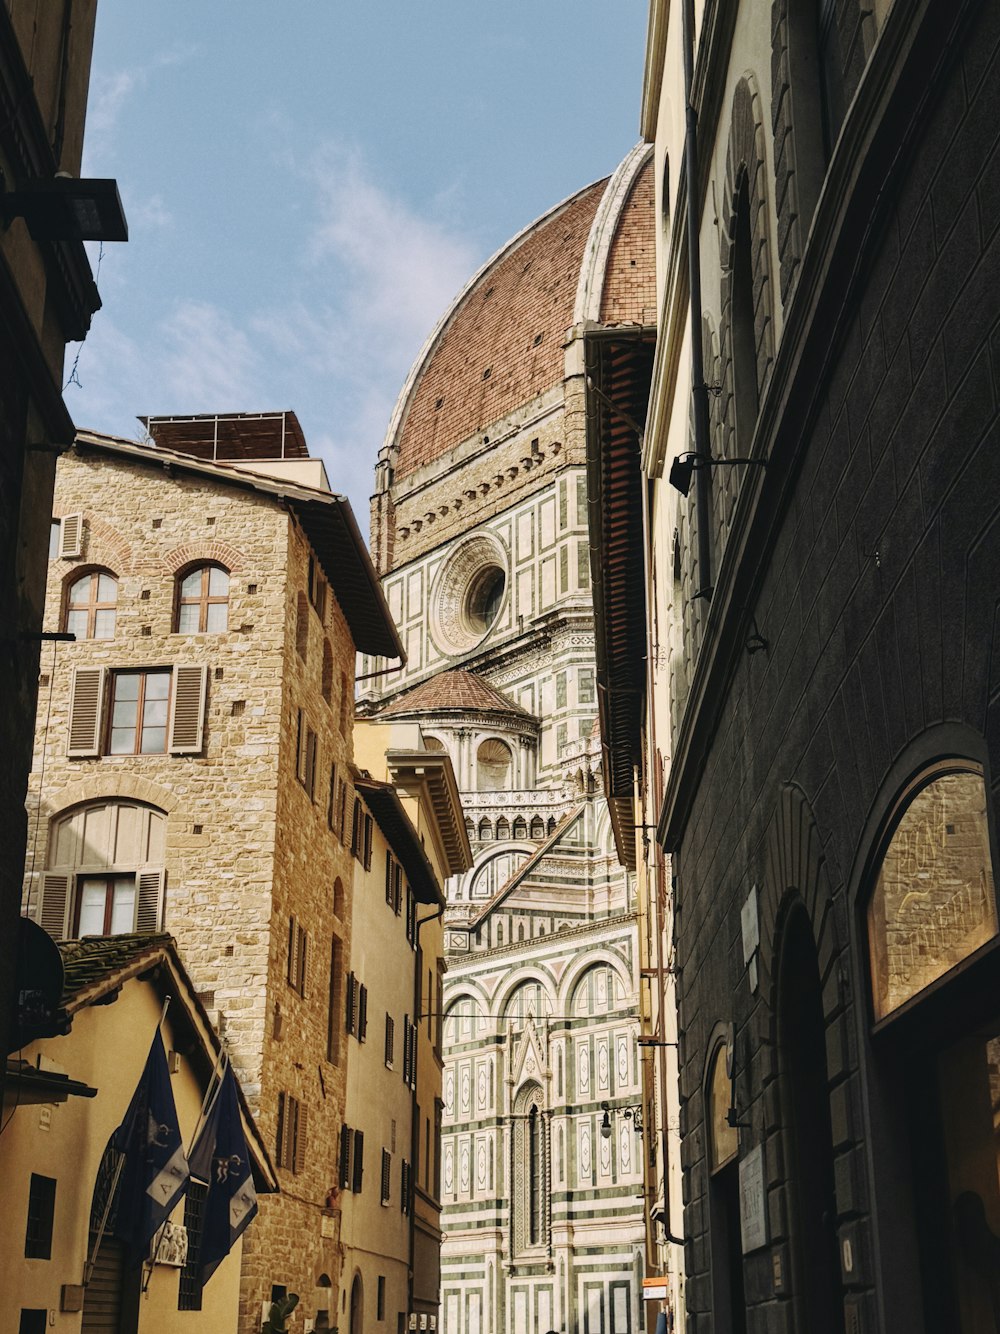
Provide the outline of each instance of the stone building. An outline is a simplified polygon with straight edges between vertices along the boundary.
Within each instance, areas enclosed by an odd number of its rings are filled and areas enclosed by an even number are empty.
[[[673,871],[683,1157],[687,1327],[694,1331],[970,1331],[996,1327],[1000,1200],[996,1124],[1000,1061],[996,811],[998,787],[997,580],[1000,545],[996,299],[999,247],[995,202],[1000,10],[972,0],[862,5],[855,0],[680,7],[653,0],[642,104],[643,134],[656,145],[658,335],[637,477],[611,516],[608,543],[645,526],[646,598],[618,590],[613,608],[620,635],[649,647],[642,792],[635,823],[653,823]],[[628,403],[613,366],[597,385],[620,408]],[[619,662],[609,677],[627,686],[630,671]]]
[[[59,462],[45,628],[76,634],[76,642],[46,648],[29,802],[30,834],[26,887],[28,909],[56,938],[170,929],[206,1008],[224,1040],[277,1169],[281,1193],[266,1200],[244,1246],[241,1330],[254,1330],[271,1295],[296,1291],[307,1319],[328,1308],[339,1281],[338,1215],[331,1201],[345,1093],[344,1045],[334,1030],[351,951],[352,886],[357,842],[351,838],[354,650],[398,652],[396,633],[349,507],[327,487],[320,462],[310,459],[293,413],[149,420],[152,442],[143,445],[85,433]]]
[[[40,6],[33,0],[9,0],[0,7],[0,186],[4,195],[0,218],[0,517],[0,611],[5,633],[0,658],[0,693],[6,703],[0,718],[0,1032],[0,1045],[7,1053],[18,914],[26,832],[24,801],[31,760],[46,563],[47,517],[50,509],[57,448],[72,441],[74,428],[62,397],[65,345],[85,338],[100,300],[83,243],[85,237],[123,236],[100,224],[88,232],[67,200],[93,183],[72,180],[80,170],[97,0]],[[101,182],[106,195],[121,217],[113,182]]]
[[[154,1248],[156,1262],[144,1271],[126,1267],[126,1244],[113,1233],[120,1201],[111,1142],[140,1080],[153,1036],[159,1024],[171,1072],[170,1082],[183,1143],[190,1146],[214,1074],[221,1065],[221,1044],[168,935],[126,935],[60,943],[63,981],[57,1034],[26,1044],[8,1071],[0,1165],[5,1185],[5,1208],[0,1218],[5,1305],[20,1334],[130,1329],[140,1334],[235,1334],[238,1328],[242,1237],[204,1285],[199,1247],[207,1191],[204,1184],[190,1183]],[[278,1186],[271,1157],[241,1093],[238,1101],[258,1199]]]
[[[646,1232],[642,1201],[644,1142],[637,1133],[645,1103],[636,1039],[639,992],[638,928],[633,884],[617,860],[607,804],[600,790],[593,610],[588,549],[583,332],[592,323],[649,323],[655,314],[653,182],[651,151],[640,147],[610,179],[588,186],[523,230],[471,279],[428,340],[401,393],[377,464],[371,548],[408,655],[405,670],[375,679],[360,706],[382,720],[419,722],[425,745],[451,757],[461,791],[475,864],[449,883],[446,931],[443,1131],[440,1194],[445,1241],[442,1253],[442,1322],[447,1334],[541,1334],[550,1329],[622,1334],[640,1327]]]

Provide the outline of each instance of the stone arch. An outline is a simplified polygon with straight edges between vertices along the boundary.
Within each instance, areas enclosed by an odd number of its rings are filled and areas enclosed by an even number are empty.
[[[773,366],[774,340],[771,287],[766,150],[763,109],[755,74],[748,70],[738,82],[733,97],[723,199],[720,211],[722,280],[720,330],[722,419],[719,446],[724,457],[745,456],[750,443],[736,441],[735,363],[733,317],[734,287],[741,200],[745,193],[749,231],[750,300],[752,304],[753,372],[757,399],[762,398]],[[746,470],[736,468],[723,470],[741,474]],[[734,485],[738,490],[742,477],[735,477]]]
[[[245,564],[245,556],[231,544],[218,540],[187,542],[164,554],[160,559],[161,565],[172,574],[176,575],[186,566],[200,564],[218,564],[226,567],[230,574],[235,574],[241,571]]]
[[[110,569],[119,576],[132,572],[132,548],[118,529],[98,514],[85,513],[85,551],[86,561],[92,565],[100,565]],[[54,512],[53,517],[62,517]]]
[[[126,773],[118,774],[103,772],[67,786],[51,798],[51,818],[57,818],[72,807],[102,799],[131,798],[146,804],[159,807],[168,814],[177,810],[178,804],[176,796],[171,790],[140,776]]]
[[[505,1014],[515,993],[526,984],[536,984],[541,987],[552,1012],[558,1012],[556,1002],[558,990],[551,975],[536,966],[522,969],[518,969],[495,995],[493,1007],[498,1016]]]

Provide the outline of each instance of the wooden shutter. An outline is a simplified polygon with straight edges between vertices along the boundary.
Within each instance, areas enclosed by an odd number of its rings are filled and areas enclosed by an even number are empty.
[[[77,667],[73,671],[71,694],[67,756],[73,758],[96,756],[100,754],[105,675],[105,669]]]
[[[364,1134],[361,1130],[355,1130],[354,1135],[354,1150],[353,1169],[352,1190],[356,1193],[360,1193],[362,1189],[364,1168],[363,1164]]]
[[[202,751],[208,670],[207,666],[178,666],[173,669],[173,685],[170,712],[168,750],[174,754],[194,754]]]
[[[358,1038],[359,1042],[364,1042],[366,1038],[367,1024],[367,998],[368,994],[366,985],[362,984],[359,989],[358,1010]]]
[[[390,1193],[391,1156],[387,1150],[383,1149],[381,1161],[381,1190],[380,1197],[383,1204],[389,1202]]]
[[[340,1135],[339,1170],[339,1184],[342,1189],[348,1189],[350,1182],[352,1139],[352,1131],[347,1125],[342,1125]]]
[[[386,1066],[390,1068],[393,1066],[394,1056],[394,1019],[388,1014],[386,1014],[385,1027],[385,1042],[384,1061]]]
[[[407,1015],[404,1019],[403,1044],[403,1080],[406,1085],[410,1085],[411,1081],[411,1062],[410,1025],[409,1018]]]
[[[288,946],[287,969],[287,979],[288,984],[294,986],[295,982],[295,950],[296,940],[295,921],[294,917],[289,917],[289,923]]]
[[[41,875],[40,899],[36,912],[36,918],[44,930],[56,940],[67,938],[69,933],[68,918],[70,877],[66,874],[46,874]]]
[[[284,1156],[285,1145],[286,1097],[283,1091],[278,1093],[278,1107],[276,1141],[276,1165],[281,1168],[287,1165]]]
[[[70,559],[79,558],[82,554],[83,532],[83,515],[78,513],[62,517],[60,531],[59,554],[61,559]]]
[[[305,1164],[307,1133],[307,1106],[295,1099],[296,1116],[295,1121],[295,1134],[292,1165],[293,1172],[299,1174],[304,1170]]]
[[[299,925],[298,934],[298,960],[297,965],[298,987],[299,994],[304,998],[306,993],[307,944],[307,932]]]
[[[135,930],[141,934],[150,934],[158,932],[162,929],[163,913],[163,894],[165,875],[164,870],[149,870],[139,872]]]
[[[355,975],[351,971],[346,980],[345,1028],[348,1033],[353,1033],[355,1029],[356,991],[357,984]]]

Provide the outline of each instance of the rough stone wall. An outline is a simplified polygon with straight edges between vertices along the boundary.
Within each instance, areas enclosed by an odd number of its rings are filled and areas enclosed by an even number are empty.
[[[165,928],[176,937],[182,958],[229,1048],[272,1155],[276,1152],[278,1092],[298,1097],[306,1117],[306,1152],[300,1173],[280,1169],[282,1196],[262,1199],[260,1216],[246,1235],[241,1329],[257,1329],[262,1301],[276,1282],[300,1293],[306,1310],[319,1272],[339,1281],[335,1218],[323,1213],[343,1101],[344,1071],[325,1060],[332,933],[337,931],[349,951],[351,858],[326,826],[330,764],[345,776],[351,752],[353,647],[344,619],[330,592],[325,625],[308,605],[306,657],[297,650],[299,595],[307,590],[308,546],[285,511],[276,503],[241,489],[82,452],[59,461],[55,513],[85,515],[82,558],[50,561],[45,629],[60,629],[66,580],[95,565],[111,569],[119,578],[115,637],[46,647],[30,800],[28,900],[34,907],[51,818],[75,804],[118,796],[151,804],[167,811]],[[70,684],[73,666],[166,666],[204,662],[209,668],[204,747],[196,756],[148,755],[69,759],[66,750]],[[172,634],[176,572],[192,560],[220,560],[232,570],[227,632],[193,636]],[[297,710],[318,737],[315,796],[310,800],[296,774]],[[305,994],[302,998],[288,983],[289,915],[308,933]],[[329,703],[322,695],[323,638],[333,654],[333,690]],[[342,920],[333,916],[333,884],[338,875],[346,889]],[[340,694],[346,679],[349,703],[342,732]]]
[[[939,93],[876,242],[842,342],[826,377],[804,460],[753,615],[769,651],[742,656],[731,681],[676,862],[680,892],[678,964],[684,979],[682,1085],[689,1312],[710,1310],[709,1211],[703,1078],[713,1025],[733,1018],[740,1057],[739,1113],[764,1137],[771,1246],[745,1258],[750,1330],[788,1329],[789,1310],[773,1280],[781,1262],[788,1268],[789,1188],[783,1167],[782,1115],[768,996],[774,974],[782,894],[794,885],[806,899],[817,947],[826,1030],[839,1237],[850,1242],[854,1268],[842,1278],[862,1331],[881,1328],[875,1300],[876,1270],[865,1114],[859,1076],[859,1035],[867,1033],[863,938],[852,955],[845,947],[858,922],[846,893],[866,820],[907,744],[933,726],[960,722],[984,739],[991,759],[994,804],[1000,794],[1000,637],[997,591],[1000,581],[1000,404],[994,297],[1000,277],[1000,234],[996,222],[997,99],[1000,94],[1000,14],[984,5]],[[761,990],[751,994],[741,952],[740,909],[752,882],[761,885]],[[894,1280],[905,1305],[919,1289],[918,1274],[901,1266]]]

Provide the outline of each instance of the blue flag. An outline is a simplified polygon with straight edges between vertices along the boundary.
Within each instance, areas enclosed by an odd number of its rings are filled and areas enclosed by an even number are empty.
[[[256,1214],[258,1208],[249,1155],[241,1122],[235,1077],[228,1063],[221,1085],[201,1132],[191,1150],[191,1157],[209,1183],[204,1205],[199,1257],[203,1284],[207,1282]]]
[[[189,1176],[162,1038],[157,1028],[143,1073],[121,1124],[113,1137],[113,1146],[123,1158],[114,1235],[127,1245],[131,1264],[139,1264],[146,1258],[153,1235],[170,1214],[188,1186]]]

